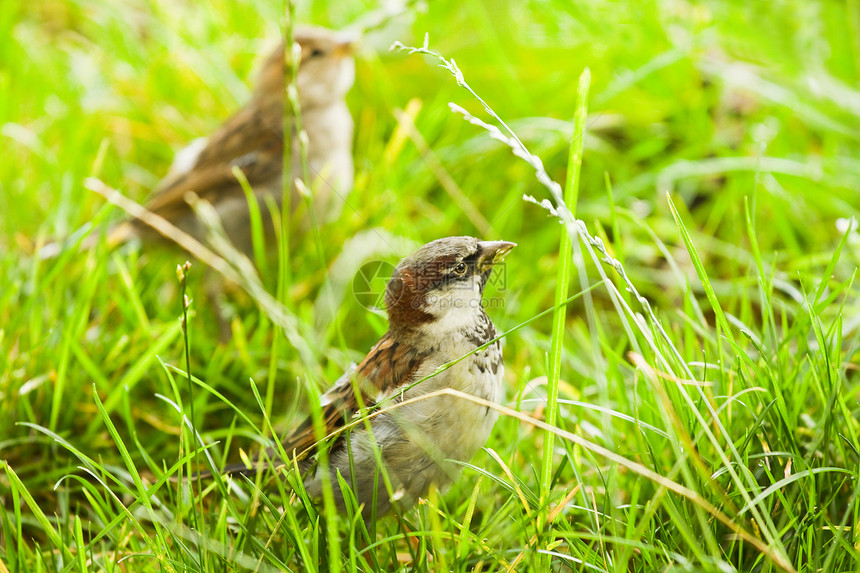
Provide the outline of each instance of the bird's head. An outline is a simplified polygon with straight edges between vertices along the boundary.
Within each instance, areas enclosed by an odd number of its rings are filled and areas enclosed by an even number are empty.
[[[342,99],[352,86],[355,78],[355,64],[352,56],[357,46],[359,38],[356,33],[309,26],[297,27],[294,33],[294,40],[301,48],[301,58],[299,64],[297,80],[300,105],[304,111]],[[280,49],[272,53],[263,65],[257,90],[258,94],[284,94],[284,54],[282,45]]]
[[[494,265],[502,259],[516,244],[505,241],[480,241],[474,237],[461,236],[444,238],[428,243],[400,262],[387,285],[385,297],[391,330],[410,331],[424,330],[431,325],[440,333],[453,331],[469,325],[484,313],[482,305],[483,291]]]

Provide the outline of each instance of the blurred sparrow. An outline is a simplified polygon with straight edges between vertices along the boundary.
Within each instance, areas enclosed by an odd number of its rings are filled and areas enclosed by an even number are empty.
[[[449,388],[498,404],[502,398],[503,361],[500,341],[494,341],[481,351],[473,351],[496,338],[496,330],[482,307],[483,290],[494,264],[503,258],[516,244],[503,241],[480,241],[471,237],[450,237],[428,243],[400,262],[386,287],[385,298],[389,319],[389,330],[353,371],[346,374],[321,398],[326,436],[338,431],[355,418],[361,407],[387,407]],[[386,514],[394,504],[407,509],[434,484],[443,487],[453,482],[461,471],[456,461],[468,461],[486,441],[498,416],[497,411],[458,396],[442,394],[396,407],[370,418],[371,434],[363,423],[338,434],[329,451],[329,469],[337,506],[344,508],[344,496],[335,477],[339,471],[368,515],[376,495],[376,515]],[[310,417],[286,436],[282,447],[291,460],[295,455],[309,495],[319,498],[322,493],[322,468],[311,459],[317,439]],[[266,459],[273,459],[278,467],[285,464],[271,448],[250,467],[240,464],[225,468],[224,474],[261,472]],[[388,494],[378,470],[374,448],[378,449],[395,494],[392,499]],[[462,360],[437,374],[437,368],[472,353]]]
[[[270,195],[280,208],[283,200],[282,176],[284,135],[283,126],[285,93],[284,48],[282,44],[265,60],[252,99],[207,138],[199,138],[177,153],[169,172],[159,185],[146,207],[199,240],[205,235],[205,230],[186,201],[186,193],[193,192],[216,207],[228,236],[242,251],[251,252],[248,204],[243,191],[233,172],[233,166],[241,169],[257,198],[270,231],[271,223],[264,198]],[[326,29],[305,27],[295,30],[295,40],[302,48],[297,77],[302,126],[308,137],[307,165],[311,180],[307,184],[312,193],[314,211],[319,222],[337,217],[353,182],[352,140],[353,121],[345,102],[345,95],[353,84],[355,70],[352,55],[356,37]],[[156,232],[138,220],[130,220],[115,227],[109,232],[108,244],[115,245],[136,237],[157,238]],[[304,174],[298,139],[294,132],[289,142],[293,151],[290,176],[294,180]],[[294,209],[301,201],[293,185],[291,205]]]

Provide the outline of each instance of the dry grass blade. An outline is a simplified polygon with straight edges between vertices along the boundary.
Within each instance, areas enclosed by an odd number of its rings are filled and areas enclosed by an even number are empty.
[[[230,261],[210,249],[165,219],[126,197],[97,178],[87,178],[85,185],[88,189],[102,196],[110,202],[151,227],[165,237],[178,245],[221,274],[241,287],[264,308],[271,319],[285,330],[287,337],[308,365],[316,363],[315,355],[303,334],[299,332],[298,321],[282,304],[265,290],[251,262],[241,253],[231,247],[225,237],[218,237],[222,249],[229,249]],[[213,208],[203,201],[191,196],[196,212],[209,230],[219,224]]]

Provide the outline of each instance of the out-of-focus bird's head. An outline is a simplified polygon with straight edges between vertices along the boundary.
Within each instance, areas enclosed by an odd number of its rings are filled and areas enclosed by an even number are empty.
[[[343,98],[353,84],[355,76],[355,67],[353,55],[359,39],[358,35],[352,32],[340,32],[320,27],[302,26],[295,29],[294,40],[301,48],[301,59],[299,65],[297,79],[300,105],[303,110],[325,105]],[[258,97],[283,97],[284,89],[284,55],[282,47],[274,51],[265,61],[261,72],[257,90]]]

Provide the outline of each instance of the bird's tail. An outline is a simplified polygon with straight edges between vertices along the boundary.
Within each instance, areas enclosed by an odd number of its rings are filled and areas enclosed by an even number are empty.
[[[253,463],[253,465],[248,465],[242,461],[225,466],[219,473],[221,475],[241,475],[252,476],[265,469],[265,463]],[[213,472],[210,470],[203,470],[205,471],[198,472],[195,477],[199,477],[204,479],[213,477]]]
[[[269,467],[277,467],[284,464],[282,464],[276,460],[259,456],[247,462],[239,462],[228,465],[217,472],[220,476],[235,475],[253,476],[264,471]],[[203,479],[211,479],[215,472],[208,470],[202,470],[189,475],[187,473],[183,478],[188,480]]]

